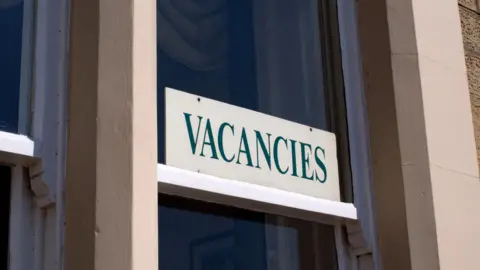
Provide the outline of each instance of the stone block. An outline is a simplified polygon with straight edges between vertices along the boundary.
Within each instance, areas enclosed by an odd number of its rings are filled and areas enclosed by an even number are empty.
[[[422,90],[422,94],[427,140],[429,158],[430,162],[439,166],[474,176],[478,175],[477,153],[475,144],[474,129],[472,124],[471,99],[469,92],[464,55],[460,60],[463,67],[456,70],[447,65],[432,60],[426,57],[419,57]]]
[[[473,52],[467,52],[465,57],[466,63],[469,86],[471,96],[473,105],[480,108],[480,55]]]
[[[478,215],[478,205],[480,205],[480,183],[479,178],[435,166],[431,166],[431,177],[435,217],[436,231],[439,253],[440,265],[439,269],[460,270],[479,270],[478,263],[480,245],[480,215]]]
[[[468,75],[469,86],[471,102],[475,135],[478,157],[479,165],[480,163],[480,56],[473,52],[466,52],[466,57],[465,57]]]
[[[477,6],[476,1],[478,0],[458,0],[459,4],[463,6],[473,10],[477,10]]]
[[[461,6],[460,7],[460,14],[462,30],[463,38],[466,48],[473,50],[480,53],[480,14]]]

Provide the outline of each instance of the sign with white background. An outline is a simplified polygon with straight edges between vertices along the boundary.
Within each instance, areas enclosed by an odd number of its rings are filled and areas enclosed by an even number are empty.
[[[165,98],[166,165],[236,181],[241,181],[340,202],[340,195],[336,143],[335,135],[331,133],[236,106],[176,90],[167,88],[165,92]]]

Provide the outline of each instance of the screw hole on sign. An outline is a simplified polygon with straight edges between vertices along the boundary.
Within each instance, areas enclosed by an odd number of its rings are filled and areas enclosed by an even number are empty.
[[[313,130],[311,127],[310,129],[311,133]]]
[[[197,98],[197,101],[200,102],[200,98]]]

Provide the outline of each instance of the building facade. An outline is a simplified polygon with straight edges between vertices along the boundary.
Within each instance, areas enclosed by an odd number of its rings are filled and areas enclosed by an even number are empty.
[[[1,180],[0,269],[18,270],[135,269],[255,269],[316,270],[477,269],[480,252],[480,192],[479,171],[480,119],[477,111],[480,86],[480,3],[476,0],[361,0],[243,1],[91,0],[0,0],[0,168]]]

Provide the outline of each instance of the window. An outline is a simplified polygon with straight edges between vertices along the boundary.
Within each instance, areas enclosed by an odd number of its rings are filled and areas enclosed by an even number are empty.
[[[37,266],[52,269],[62,264],[63,218],[63,167],[65,150],[64,146],[66,117],[65,96],[66,91],[68,28],[68,0],[52,1],[18,0],[0,0],[0,141],[1,163],[11,165],[12,174],[10,204],[10,236],[8,264],[10,269],[32,269]],[[1,187],[2,192],[10,191]],[[8,197],[0,196],[2,201]]]
[[[28,133],[28,128],[30,78],[31,36],[32,25],[31,24],[33,7],[33,1],[29,0],[0,0],[0,41],[0,77],[0,88],[2,89],[0,99],[0,131],[4,131],[16,133]]]
[[[188,0],[157,0],[157,47],[158,163],[165,163],[165,102],[164,89],[168,87],[238,106],[312,127],[336,133],[342,195],[342,202],[353,202],[350,166],[349,147],[342,68],[342,61],[336,1],[303,0],[293,1],[264,0],[260,1],[250,0],[239,1],[217,0],[199,2]],[[184,269],[246,269],[344,269],[340,259],[338,265],[335,241],[343,244],[344,239],[335,238],[334,227],[271,214],[268,209],[262,208],[266,213],[237,209],[234,200],[224,199],[219,205],[161,194],[159,198],[159,251],[160,267]],[[201,267],[197,268],[196,250],[202,250],[209,241],[214,245],[226,245],[213,255],[209,253],[201,256]],[[243,262],[240,258],[253,258]],[[172,193],[183,197],[182,192]],[[194,196],[184,196],[198,199]]]
[[[237,208],[165,195],[159,195],[159,268],[183,270],[217,270],[244,269],[261,270],[265,269],[280,270],[326,270],[337,269],[335,242],[333,230],[333,226],[323,225],[296,219],[250,211]]]

